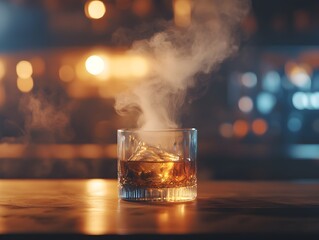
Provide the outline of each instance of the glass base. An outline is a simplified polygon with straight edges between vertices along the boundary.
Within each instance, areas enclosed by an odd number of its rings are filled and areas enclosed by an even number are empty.
[[[166,202],[185,202],[195,200],[197,196],[197,184],[192,186],[185,187],[169,188],[140,188],[128,186],[119,186],[119,198],[130,201],[143,201]]]

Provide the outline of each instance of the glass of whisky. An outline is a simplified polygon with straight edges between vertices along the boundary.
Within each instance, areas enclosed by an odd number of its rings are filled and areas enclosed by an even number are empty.
[[[191,201],[196,198],[197,194],[196,162],[197,150],[197,130],[192,128],[190,129],[145,130],[123,129],[118,130],[118,176],[119,198],[124,200],[133,201],[181,202]]]

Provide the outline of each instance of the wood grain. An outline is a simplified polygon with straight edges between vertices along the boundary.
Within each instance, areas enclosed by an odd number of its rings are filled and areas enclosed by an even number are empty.
[[[199,183],[198,199],[194,202],[174,204],[159,204],[128,202],[122,201],[117,198],[117,182],[113,180],[92,179],[90,180],[0,180],[0,234],[5,236],[12,235],[17,236],[25,234],[66,234],[112,236],[139,234],[201,234],[206,235],[231,234],[247,236],[258,234],[279,234],[319,236],[319,182],[203,182]]]

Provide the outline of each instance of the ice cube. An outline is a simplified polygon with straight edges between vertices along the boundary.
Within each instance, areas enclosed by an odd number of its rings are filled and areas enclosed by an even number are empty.
[[[147,145],[143,142],[140,142],[134,153],[129,157],[128,161],[176,161],[180,160],[180,156],[177,155],[163,150],[161,148]]]
[[[124,181],[131,183],[132,185],[143,186],[149,186],[158,187],[160,183],[168,185],[175,180],[174,171],[174,162],[169,162],[159,161],[155,162],[149,161],[126,161],[124,166],[122,170],[123,174]]]
[[[174,177],[174,164],[181,160],[181,157],[175,154],[162,150],[160,146],[158,147],[148,145],[143,142],[139,142],[135,152],[131,155],[126,163],[126,168],[121,171],[125,172],[124,176],[131,180],[129,181],[138,185],[146,185],[159,186],[159,184],[168,184],[173,181]]]

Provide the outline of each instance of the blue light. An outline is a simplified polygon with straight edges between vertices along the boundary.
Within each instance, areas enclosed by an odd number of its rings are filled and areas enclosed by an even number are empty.
[[[8,9],[9,10],[6,3],[0,2],[0,32],[1,36],[6,30],[7,32],[9,21],[10,21],[9,17],[9,13]]]
[[[319,92],[318,92],[311,94],[309,98],[310,100],[311,107],[314,109],[319,109]]]
[[[257,109],[258,109],[260,113],[265,114],[266,114],[270,113],[273,109],[276,103],[276,97],[269,93],[263,92],[264,93],[260,93],[257,97],[256,102]]]
[[[319,92],[309,93],[301,92],[297,92],[293,95],[292,100],[292,102],[294,107],[299,110],[306,110],[304,109],[313,110],[318,110],[319,108]]]
[[[302,125],[302,122],[300,118],[295,117],[291,117],[288,121],[287,125],[289,130],[292,132],[297,132],[301,129]]]
[[[275,71],[269,71],[264,77],[262,85],[264,90],[266,90],[270,92],[276,92],[280,90],[280,85],[281,79],[279,73]]]
[[[319,153],[319,149],[318,145],[314,144],[297,144],[295,145],[290,145],[288,148],[289,155],[294,158],[299,159],[309,159],[311,160],[318,159]]]
[[[294,107],[299,110],[303,110],[303,109],[307,108],[308,104],[308,99],[306,94],[302,92],[296,92],[293,96],[292,98],[292,102]]]

